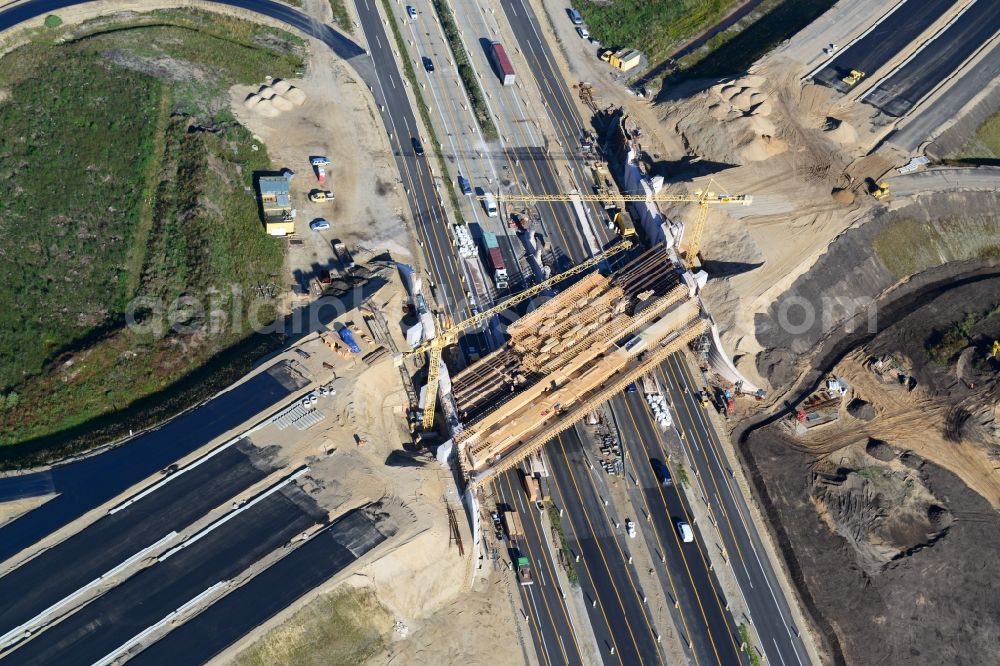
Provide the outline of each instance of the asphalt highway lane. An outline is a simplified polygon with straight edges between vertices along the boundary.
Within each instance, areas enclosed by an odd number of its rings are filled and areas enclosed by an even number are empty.
[[[159,489],[120,511],[106,516],[0,578],[0,599],[6,600],[0,607],[0,636],[26,622],[174,531],[179,532],[211,510],[222,505],[275,470],[250,444],[242,442],[227,448],[190,471],[178,474]]]
[[[941,82],[953,73],[1000,29],[1000,3],[996,0],[976,0],[955,22],[904,65],[884,79],[873,89],[863,96],[862,100],[893,116],[900,117],[904,116]]]
[[[676,353],[662,365],[658,375],[665,390],[678,426],[686,433],[686,446],[692,463],[700,474],[690,473],[691,481],[698,484],[708,501],[718,525],[718,531],[749,611],[769,663],[787,666],[804,666],[809,664],[809,658],[791,614],[788,603],[749,511],[745,498],[734,482],[722,447],[731,445],[723,442],[695,397],[703,384],[692,375],[683,357]]]
[[[295,485],[290,485],[224,523],[191,545],[170,557],[139,572],[57,624],[38,634],[1,660],[0,664],[58,664],[62,666],[90,666],[115,651],[132,638],[218,582],[232,579],[257,561],[311,526],[325,520],[325,513]]]
[[[579,648],[579,639],[576,635],[568,613],[559,580],[554,569],[556,565],[551,557],[542,528],[540,512],[528,502],[521,485],[519,468],[502,473],[494,484],[498,503],[509,505],[520,515],[525,537],[519,547],[523,555],[527,556],[531,563],[534,585],[528,586],[519,586],[519,596],[531,619],[531,632],[541,663],[550,665],[563,664],[574,665],[583,663]],[[508,541],[500,545],[501,551],[508,546]]]
[[[138,666],[174,666],[206,663],[240,638],[352,563],[386,538],[360,510],[352,510],[286,556],[213,604],[132,658],[129,663]],[[359,532],[363,533],[364,547],[357,547]]]
[[[582,442],[574,427],[548,444],[553,501],[565,511],[562,521],[571,552],[581,555],[581,561],[577,565],[583,591],[590,605],[588,612],[605,664],[648,664],[663,663],[650,612],[643,599],[643,593],[632,564],[628,563],[626,551],[611,523],[613,507],[606,506],[588,475],[591,474]]]
[[[852,68],[863,72],[870,76],[910,44],[933,23],[959,1],[957,0],[905,0],[901,5],[866,35],[843,50],[812,77],[814,81],[827,85],[841,92],[846,92],[851,88],[840,80],[849,74]]]
[[[709,571],[705,545],[700,532],[703,527],[692,522],[692,514],[676,473],[673,485],[663,486],[654,473],[650,458],[667,461],[666,450],[657,426],[652,419],[642,394],[638,393],[616,396],[611,402],[627,453],[627,472],[636,476],[643,505],[649,512],[656,535],[656,543],[661,547],[672,582],[668,591],[677,598],[683,618],[683,628],[693,646],[696,664],[740,664],[742,660],[735,642],[736,628],[731,616],[725,609],[725,599],[714,574]],[[685,543],[680,540],[676,526],[679,519],[692,525],[697,543]]]
[[[8,558],[178,460],[271,407],[292,393],[298,382],[281,363],[157,428],[136,437],[124,444],[97,455],[54,467],[52,470],[0,479],[0,495],[16,495],[20,489],[31,490],[37,483],[36,474],[49,478],[58,496],[17,519],[0,527],[0,561]]]

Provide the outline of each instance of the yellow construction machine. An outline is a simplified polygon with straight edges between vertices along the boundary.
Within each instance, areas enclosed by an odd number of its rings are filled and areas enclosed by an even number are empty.
[[[865,72],[856,69],[852,69],[850,73],[846,77],[842,78],[842,82],[848,86],[853,87],[862,79],[866,76]]]

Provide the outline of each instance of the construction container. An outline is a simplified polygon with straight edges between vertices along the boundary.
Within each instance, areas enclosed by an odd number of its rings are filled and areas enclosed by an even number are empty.
[[[639,65],[642,57],[642,53],[634,49],[623,49],[610,55],[609,61],[611,65],[623,71],[627,71]]]

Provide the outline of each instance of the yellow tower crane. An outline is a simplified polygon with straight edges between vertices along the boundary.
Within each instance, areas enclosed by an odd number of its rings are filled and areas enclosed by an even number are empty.
[[[423,429],[430,429],[433,425],[436,406],[441,360],[444,348],[456,343],[461,333],[489,320],[494,315],[542,292],[561,281],[585,271],[611,256],[628,249],[633,245],[631,241],[625,240],[609,248],[602,254],[576,265],[509,298],[497,305],[457,324],[440,333],[434,338],[396,357],[395,362],[398,367],[407,358],[424,353],[428,353],[428,366],[427,389],[423,414]]]
[[[683,240],[683,251],[686,264],[690,269],[697,266],[697,258],[708,213],[709,206],[719,204],[751,205],[753,196],[746,194],[733,195],[700,189],[691,194],[671,194],[663,193],[632,195],[616,193],[589,194],[573,193],[545,194],[509,194],[503,193],[494,195],[499,201],[520,202],[564,202],[568,201],[601,202],[611,199],[623,202],[684,202],[697,203],[699,207],[693,222],[685,229],[685,236]],[[719,185],[714,180],[710,179],[708,186]],[[478,199],[485,199],[487,195],[481,195]]]

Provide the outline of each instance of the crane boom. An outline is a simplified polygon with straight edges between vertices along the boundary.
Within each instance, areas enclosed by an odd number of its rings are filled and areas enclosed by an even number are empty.
[[[639,194],[625,194],[606,192],[599,194],[568,193],[542,194],[537,193],[521,194],[498,193],[478,196],[481,200],[487,197],[496,197],[499,201],[518,202],[560,202],[565,201],[604,202],[610,199],[625,202],[650,202],[697,203],[699,208],[691,227],[685,231],[687,238],[684,244],[684,258],[688,268],[694,268],[697,264],[697,257],[704,228],[707,218],[708,206],[718,204],[751,205],[753,196],[746,194],[720,194],[706,189],[696,191],[691,194],[673,194],[661,193]],[[708,185],[717,184],[710,178]]]

